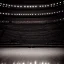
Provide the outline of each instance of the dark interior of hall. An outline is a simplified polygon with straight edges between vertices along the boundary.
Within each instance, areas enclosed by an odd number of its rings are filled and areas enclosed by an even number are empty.
[[[13,45],[22,46],[64,46],[64,1],[62,0],[0,0],[0,45],[11,45],[15,46]]]

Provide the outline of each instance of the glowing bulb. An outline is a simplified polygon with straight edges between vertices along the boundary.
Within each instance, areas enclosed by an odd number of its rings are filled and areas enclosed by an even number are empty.
[[[21,64],[19,63],[17,62],[17,64]]]
[[[44,64],[44,62],[41,63]]]
[[[46,61],[45,64],[48,64]]]
[[[34,61],[34,64],[37,64],[37,61]]]
[[[59,12],[60,14],[60,11]]]
[[[13,5],[10,6],[13,7]]]
[[[13,15],[13,13],[10,14]]]
[[[34,4],[32,7],[34,8]]]
[[[50,64],[49,61],[48,64]]]
[[[61,3],[60,1],[59,3]]]
[[[16,7],[16,5],[13,6]]]
[[[2,14],[1,11],[0,14]]]
[[[1,5],[0,4],[0,6],[1,6]]]
[[[19,8],[19,5],[16,6]]]
[[[41,16],[41,13],[40,14]]]
[[[7,13],[4,14],[7,15]]]
[[[30,13],[30,15],[31,15],[31,14]]]
[[[29,8],[29,6],[26,7]]]
[[[51,14],[54,14],[52,11]]]
[[[15,62],[12,63],[15,64]]]
[[[2,4],[3,3],[0,3],[0,7]]]
[[[37,6],[38,5],[34,6],[37,7]]]
[[[54,14],[56,13],[55,11]]]
[[[29,15],[28,13],[27,15]]]
[[[10,13],[7,14],[10,15]]]
[[[9,4],[8,6],[10,6]]]
[[[21,15],[22,15],[22,14],[21,13]]]
[[[38,6],[41,7],[41,6],[42,5]]]
[[[33,15],[33,14],[32,13],[32,15]]]
[[[29,63],[32,64],[32,62]]]
[[[47,14],[48,16],[48,13]]]
[[[24,13],[23,15],[25,15]]]
[[[44,7],[44,5],[41,6]]]
[[[36,15],[36,14],[35,13],[35,15]]]
[[[42,14],[43,16],[43,13]]]
[[[3,4],[1,3],[0,3],[1,6]]]
[[[63,10],[62,11],[63,13]]]
[[[3,64],[2,62],[1,64]]]
[[[5,5],[4,3],[3,6]]]
[[[7,6],[8,5],[4,6],[7,7]]]
[[[19,15],[21,15],[20,13]]]
[[[50,12],[49,14],[51,14]]]
[[[52,3],[51,6],[52,8]]]
[[[25,64],[25,62],[21,63],[24,64]]]
[[[55,5],[55,4],[56,3],[52,4]]]
[[[32,7],[31,5],[30,8]]]
[[[46,8],[46,5],[45,6]]]
[[[39,15],[39,14],[38,13],[38,15]]]
[[[17,13],[16,15],[18,15]]]
[[[61,20],[61,19],[60,18],[60,20]]]
[[[58,13],[57,11],[56,13]]]
[[[23,7],[26,8],[26,6]]]
[[[21,4],[20,7],[22,7]]]
[[[4,64],[6,64],[5,62]]]
[[[49,7],[49,5],[46,6]]]
[[[56,4],[58,4],[57,2]]]

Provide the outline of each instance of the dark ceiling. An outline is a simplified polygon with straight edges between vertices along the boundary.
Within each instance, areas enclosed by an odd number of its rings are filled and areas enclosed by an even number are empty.
[[[44,4],[56,2],[61,1],[63,0],[0,0],[0,2],[6,3],[17,4]]]

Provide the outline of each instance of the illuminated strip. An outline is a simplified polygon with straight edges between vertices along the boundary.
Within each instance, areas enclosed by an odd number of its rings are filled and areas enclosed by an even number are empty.
[[[8,4],[0,3],[0,6],[10,8],[14,7],[12,8],[45,8],[50,7],[54,7],[64,4],[64,1],[55,3],[50,4],[40,5],[16,5]]]
[[[52,20],[48,20],[36,21],[10,21],[12,22],[10,23],[16,24],[20,24],[27,23],[49,23],[53,22],[64,21],[64,18],[59,18],[61,19]],[[0,21],[0,23],[9,23],[11,22],[9,21],[2,20],[4,21]]]
[[[47,15],[51,15],[55,14],[62,13],[64,12],[64,10],[60,10],[62,11],[51,12],[43,13],[8,13],[0,12],[0,15],[5,15],[18,16],[40,16]]]

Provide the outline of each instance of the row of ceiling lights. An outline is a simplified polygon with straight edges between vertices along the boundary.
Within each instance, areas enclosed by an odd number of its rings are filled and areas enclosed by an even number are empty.
[[[19,62],[14,62],[11,64],[25,64],[27,63],[23,62],[22,63],[18,61]],[[48,62],[40,62],[42,63],[38,63],[41,64],[51,64]],[[8,63],[2,62],[0,63],[2,64],[6,64]],[[37,63],[37,61],[34,61],[34,64],[38,64]],[[28,62],[28,64],[33,64],[32,62]]]
[[[53,7],[58,6],[64,4],[64,1],[60,2],[54,3],[51,4],[41,5],[14,5],[8,4],[0,3],[0,7],[3,6],[1,7],[5,7],[12,8],[10,7],[19,8],[42,8]]]
[[[63,12],[64,12],[64,10],[60,10],[62,11],[51,12],[43,13],[8,13],[0,12],[0,15],[8,15],[21,16],[34,16],[34,15],[38,16],[41,15],[39,16],[44,15],[50,15],[57,14]]]
[[[64,18],[59,18],[61,19],[52,20],[48,20],[36,21],[12,21],[10,22],[13,23],[47,23],[52,22],[63,21],[64,19]],[[10,21],[8,21],[2,20],[4,21],[0,21],[0,23],[9,23]]]

